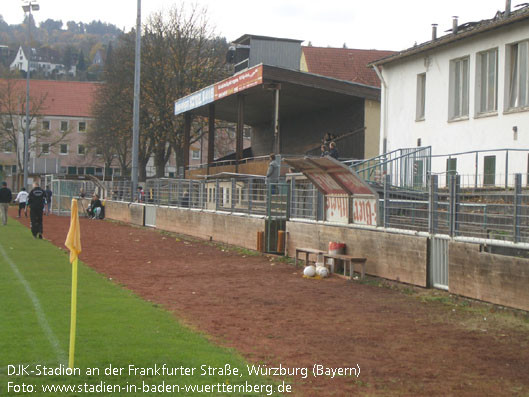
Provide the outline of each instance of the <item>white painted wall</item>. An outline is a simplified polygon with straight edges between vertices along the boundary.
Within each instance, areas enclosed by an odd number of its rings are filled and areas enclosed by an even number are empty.
[[[387,86],[382,88],[381,136],[380,143],[381,153],[385,132],[387,136],[387,151],[416,146],[420,137],[422,146],[431,146],[433,156],[468,151],[511,148],[529,149],[529,111],[506,112],[506,50],[508,45],[523,40],[529,39],[529,20],[515,25],[450,44],[394,63],[383,65],[382,74]],[[476,114],[476,64],[477,53],[498,47],[498,113],[485,116]],[[449,121],[449,74],[450,60],[466,56],[470,57],[470,67],[469,118],[464,120]],[[416,122],[416,98],[417,74],[426,73],[426,99],[425,120]],[[528,172],[528,153],[509,152],[508,174]],[[457,169],[459,174],[475,174],[476,162],[475,154],[458,156]],[[505,175],[505,152],[478,154],[478,173],[483,175],[483,156],[496,154],[496,173]],[[446,168],[446,158],[433,158],[432,165],[432,172],[444,172]],[[517,140],[513,131],[514,125],[518,129]]]

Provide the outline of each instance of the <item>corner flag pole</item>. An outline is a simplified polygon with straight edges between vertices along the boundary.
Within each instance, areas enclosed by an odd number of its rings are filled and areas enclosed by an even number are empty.
[[[70,226],[66,240],[65,245],[70,251],[70,261],[72,265],[72,284],[71,307],[70,339],[69,352],[69,361],[68,365],[70,369],[74,367],[75,342],[76,330],[76,317],[77,295],[77,280],[78,260],[78,256],[81,252],[80,229],[78,210],[78,204],[76,199],[72,199],[71,208],[71,217]]]

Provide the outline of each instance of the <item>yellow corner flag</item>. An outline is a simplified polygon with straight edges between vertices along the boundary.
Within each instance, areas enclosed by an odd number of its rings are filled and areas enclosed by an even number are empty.
[[[73,263],[81,252],[80,228],[78,210],[78,204],[76,199],[72,199],[71,208],[71,217],[70,226],[67,237],[65,242],[65,246],[70,250],[70,262]]]
[[[81,252],[80,227],[78,211],[78,204],[76,199],[72,199],[71,208],[71,215],[70,226],[66,240],[65,245],[70,251],[70,261],[72,265],[72,285],[71,308],[70,344],[69,351],[69,368],[73,369],[74,363],[75,342],[76,326],[76,315],[77,293],[77,278],[78,256]]]

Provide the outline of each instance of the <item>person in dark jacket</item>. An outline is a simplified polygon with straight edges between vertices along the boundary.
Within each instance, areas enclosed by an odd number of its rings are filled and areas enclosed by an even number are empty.
[[[328,155],[336,159],[338,159],[339,158],[339,154],[337,149],[336,148],[336,144],[335,142],[331,142],[329,146],[330,149]]]
[[[40,188],[39,183],[35,182],[33,184],[33,188],[29,194],[28,199],[28,204],[30,208],[31,231],[34,238],[43,239],[43,214],[44,206],[46,202],[46,194],[44,190]]]
[[[9,203],[12,201],[12,194],[11,190],[7,187],[7,183],[6,182],[2,182],[2,188],[0,188],[0,209],[2,220],[2,224],[5,225],[7,224],[8,212]]]
[[[53,194],[52,189],[51,191],[49,184],[46,188],[45,192],[46,194],[46,215],[49,215],[51,211],[52,196]]]
[[[100,214],[102,210],[102,203],[99,198],[98,194],[94,194],[90,203],[90,204],[87,209],[88,217],[91,219],[98,219],[100,218]]]

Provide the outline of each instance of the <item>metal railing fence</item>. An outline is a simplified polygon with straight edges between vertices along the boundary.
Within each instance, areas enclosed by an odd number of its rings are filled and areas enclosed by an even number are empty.
[[[438,175],[429,175],[425,189],[419,190],[394,186],[391,175],[385,175],[379,194],[378,226],[394,229],[410,230],[457,237],[461,236],[482,239],[529,243],[529,187],[523,187],[523,174],[508,176],[515,181],[514,186],[506,188],[490,187],[475,188],[474,178],[451,174],[447,186],[440,185]],[[276,190],[288,197],[288,204],[285,210],[290,219],[325,221],[325,197],[303,176],[291,174],[287,184],[281,184],[270,191],[263,177],[238,177],[203,180],[173,179],[153,179],[144,184],[145,204],[266,216],[271,191]],[[98,193],[104,199],[131,201],[130,182],[105,182],[99,185],[89,181],[59,180],[51,180],[53,195],[52,208],[53,213],[69,213],[71,197],[80,197],[82,192],[89,199],[93,193]]]

